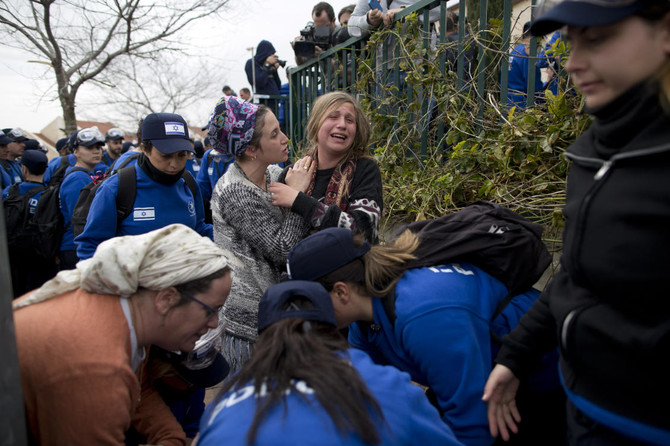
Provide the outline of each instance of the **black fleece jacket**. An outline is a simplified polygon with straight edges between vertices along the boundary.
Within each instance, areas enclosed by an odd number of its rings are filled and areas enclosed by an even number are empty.
[[[670,422],[670,388],[667,381],[670,368],[670,296],[668,279],[670,275],[670,116],[661,109],[657,87],[644,83],[636,86],[603,108],[594,112],[595,122],[567,151],[566,155],[572,162],[568,178],[565,212],[566,221],[561,269],[540,298],[512,333],[505,338],[496,362],[508,366],[519,377],[526,375],[531,359],[559,344],[561,349],[561,371],[567,390],[617,414],[667,430]]]

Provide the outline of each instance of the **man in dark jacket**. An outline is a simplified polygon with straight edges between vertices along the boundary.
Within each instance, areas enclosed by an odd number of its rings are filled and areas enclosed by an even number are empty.
[[[279,91],[281,82],[277,71],[280,65],[275,49],[271,42],[263,39],[258,45],[253,59],[248,59],[245,66],[245,69],[248,81],[253,87],[254,94],[271,95],[279,95]],[[267,105],[274,110],[274,101],[268,101]]]

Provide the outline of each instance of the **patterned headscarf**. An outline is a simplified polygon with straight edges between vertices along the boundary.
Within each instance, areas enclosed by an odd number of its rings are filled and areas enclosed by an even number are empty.
[[[210,118],[208,133],[214,150],[224,154],[230,154],[236,156],[241,156],[245,151],[252,138],[255,128],[256,114],[258,109],[258,105],[244,101],[234,96],[224,96],[218,102]]]
[[[75,269],[63,271],[27,298],[15,303],[12,308],[16,309],[46,300],[78,288],[97,294],[112,294],[127,298],[141,287],[152,290],[159,290],[205,277],[237,261],[231,254],[215,245],[209,238],[201,236],[183,224],[173,224],[163,228],[139,235],[115,237],[100,244],[93,257],[79,262]]]

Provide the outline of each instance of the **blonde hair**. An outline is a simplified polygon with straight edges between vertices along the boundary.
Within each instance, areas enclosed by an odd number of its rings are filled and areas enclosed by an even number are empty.
[[[363,256],[363,260],[365,267],[365,287],[368,294],[375,296],[384,296],[390,292],[408,268],[408,263],[412,260],[416,259],[414,252],[417,248],[419,244],[419,240],[418,236],[409,230],[406,230],[390,243],[382,245],[375,245]]]
[[[307,125],[308,136],[311,144],[307,154],[318,160],[318,134],[321,127],[328,117],[328,112],[346,103],[352,104],[355,113],[356,131],[352,144],[345,154],[341,164],[352,158],[357,159],[366,155],[367,147],[370,135],[370,125],[368,120],[358,102],[351,94],[341,91],[333,91],[317,98],[313,105],[312,110]]]

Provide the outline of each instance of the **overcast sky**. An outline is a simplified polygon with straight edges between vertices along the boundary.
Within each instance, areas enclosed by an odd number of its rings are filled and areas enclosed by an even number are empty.
[[[195,49],[190,57],[211,59],[213,66],[221,66],[220,81],[211,93],[211,99],[197,106],[197,110],[188,110],[183,112],[186,118],[196,121],[204,121],[220,96],[221,87],[226,83],[236,91],[243,87],[250,87],[244,71],[244,64],[251,54],[247,48],[256,46],[263,39],[272,41],[280,58],[288,61],[287,67],[295,63],[290,43],[311,18],[311,9],[319,0],[293,0],[281,2],[274,0],[230,0],[230,5],[221,13],[222,19],[209,19],[198,22],[184,38],[191,41]],[[0,109],[0,128],[11,127],[20,127],[36,133],[62,113],[58,101],[53,99],[53,77],[47,65],[27,62],[36,59],[34,55],[0,45],[0,78],[2,105]],[[98,111],[79,107],[77,111],[77,119],[100,120]],[[341,8],[355,1],[338,0],[330,2],[337,14]],[[91,93],[84,87],[79,91],[78,100]],[[285,70],[280,69],[281,81],[286,82]],[[188,122],[193,125],[201,125],[205,122]]]

